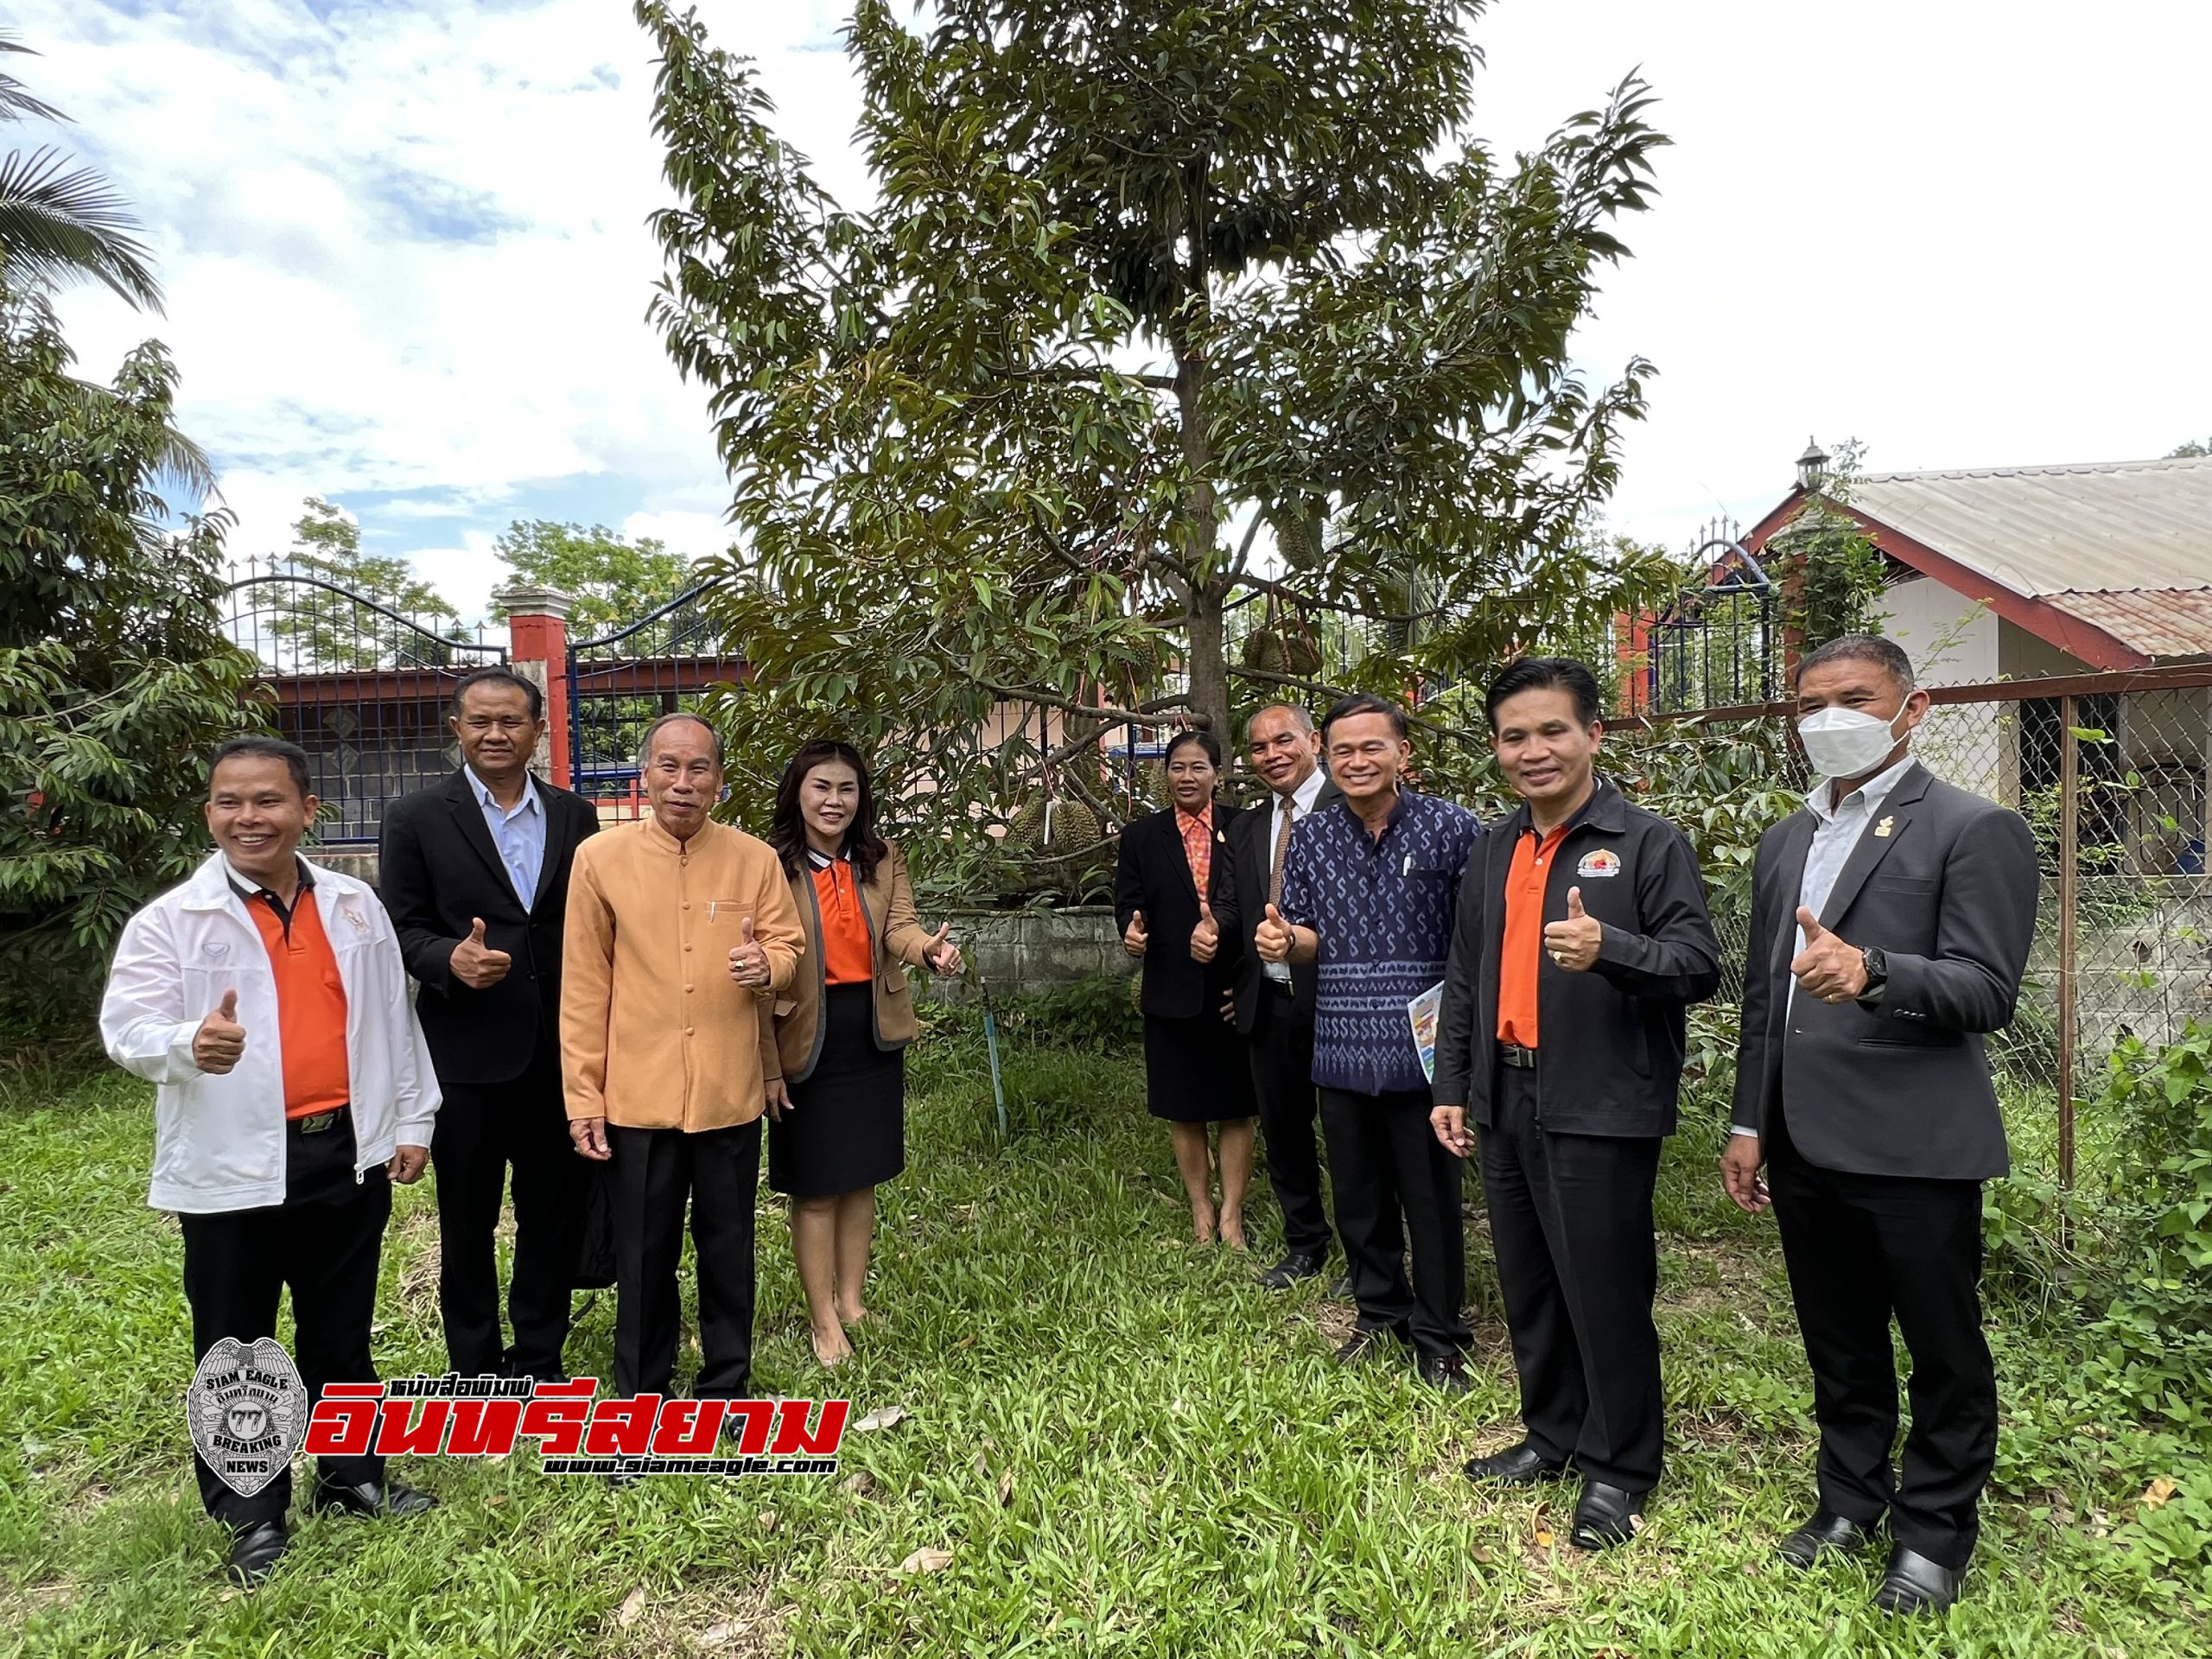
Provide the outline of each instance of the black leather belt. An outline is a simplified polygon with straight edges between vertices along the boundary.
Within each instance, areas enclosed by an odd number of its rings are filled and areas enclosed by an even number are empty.
[[[1497,1046],[1499,1060],[1502,1065],[1511,1068],[1533,1070],[1537,1068],[1537,1054],[1535,1050],[1501,1041]]]
[[[288,1120],[288,1128],[302,1134],[311,1135],[327,1131],[337,1123],[346,1109],[340,1107],[328,1111]]]

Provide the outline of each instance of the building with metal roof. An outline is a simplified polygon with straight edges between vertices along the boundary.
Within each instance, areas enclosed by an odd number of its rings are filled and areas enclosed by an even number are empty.
[[[2212,658],[2212,456],[2122,462],[1866,474],[1834,493],[1811,466],[1798,486],[1742,539],[1755,555],[1818,498],[1850,516],[1891,562],[1893,582],[1885,601],[1888,632],[1946,682],[1974,683]]]

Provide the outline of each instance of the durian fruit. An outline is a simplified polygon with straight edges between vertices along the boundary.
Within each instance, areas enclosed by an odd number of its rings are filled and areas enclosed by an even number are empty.
[[[1168,783],[1164,760],[1155,759],[1146,763],[1140,770],[1139,798],[1150,808],[1161,809],[1172,804],[1173,797]]]
[[[1081,887],[1106,838],[1096,813],[1084,802],[1040,794],[1033,795],[1011,816],[1001,849],[1011,862],[1014,884],[1018,891],[1071,890]]]
[[[1279,551],[1287,567],[1294,570],[1311,570],[1320,564],[1325,550],[1324,534],[1327,523],[1326,499],[1316,497],[1268,515]]]
[[[1010,818],[1002,844],[1007,853],[1027,855],[1079,853],[1096,846],[1104,837],[1096,813],[1080,800],[1058,798],[1040,794],[1032,796]]]
[[[1318,672],[1321,665],[1320,653],[1310,626],[1301,620],[1271,620],[1246,636],[1241,661],[1245,668],[1306,678]]]

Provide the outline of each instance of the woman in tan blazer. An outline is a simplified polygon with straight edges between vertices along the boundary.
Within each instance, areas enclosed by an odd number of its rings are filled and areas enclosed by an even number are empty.
[[[874,1220],[874,1187],[903,1172],[903,1049],[918,1033],[906,963],[950,976],[962,968],[946,925],[930,935],[918,922],[904,857],[876,833],[871,781],[859,753],[845,743],[820,740],[801,747],[784,772],[767,839],[780,858],[804,928],[806,951],[793,985],[773,1002],[773,1046],[763,1060],[780,1072],[766,1080],[769,1185],[791,1198],[791,1232],[817,1360],[833,1367],[851,1353],[845,1328],[867,1317],[862,1295]]]

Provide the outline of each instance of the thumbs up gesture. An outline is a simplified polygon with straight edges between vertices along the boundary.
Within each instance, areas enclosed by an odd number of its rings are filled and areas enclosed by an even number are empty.
[[[771,984],[771,967],[765,948],[754,937],[753,918],[747,915],[740,920],[740,944],[728,952],[729,970],[733,979],[741,986],[757,990],[768,989]]]
[[[204,1018],[195,1033],[193,1045],[194,1062],[201,1072],[213,1075],[226,1075],[235,1067],[245,1045],[245,1033],[236,1019],[237,995],[235,989],[226,992],[219,1007]]]
[[[490,949],[486,945],[486,925],[481,918],[473,918],[470,933],[455,944],[448,963],[452,976],[471,988],[482,990],[498,983],[506,976],[512,963],[510,953]]]
[[[1586,972],[1597,962],[1604,929],[1599,922],[1584,911],[1579,886],[1568,889],[1566,920],[1546,924],[1543,935],[1544,949],[1557,966],[1566,971]]]
[[[961,973],[963,965],[961,952],[950,940],[950,922],[941,925],[938,930],[925,943],[923,951],[924,960],[934,972],[942,976],[954,976]]]
[[[1219,927],[1206,899],[1202,897],[1199,902],[1199,919],[1192,935],[1189,948],[1192,959],[1201,963],[1211,963],[1217,952],[1219,943]]]
[[[1281,963],[1287,961],[1293,944],[1293,930],[1283,919],[1277,906],[1271,903],[1265,906],[1263,918],[1255,928],[1254,940],[1255,952],[1264,962]]]
[[[1855,999],[1866,990],[1866,978],[1864,952],[1824,929],[1808,907],[1799,906],[1795,917],[1804,936],[1804,946],[1791,961],[1790,969],[1802,990],[1826,1002],[1839,1003]]]
[[[1133,912],[1131,919],[1122,937],[1125,950],[1133,957],[1141,957],[1145,955],[1147,936],[1141,910]]]

